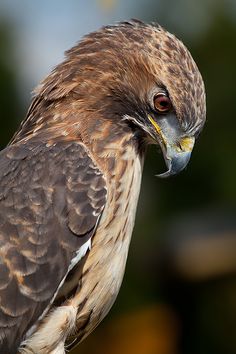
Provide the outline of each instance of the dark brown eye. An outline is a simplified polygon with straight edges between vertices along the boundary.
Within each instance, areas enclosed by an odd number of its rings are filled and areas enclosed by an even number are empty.
[[[166,113],[170,111],[172,107],[172,104],[170,98],[163,94],[160,94],[154,97],[154,106],[157,111],[161,113]]]

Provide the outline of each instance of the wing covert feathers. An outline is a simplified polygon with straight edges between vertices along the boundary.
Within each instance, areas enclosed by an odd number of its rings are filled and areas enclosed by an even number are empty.
[[[12,145],[0,152],[0,353],[15,353],[16,349],[26,332],[43,312],[51,301],[58,290],[59,285],[67,273],[72,259],[76,256],[76,252],[93,234],[106,201],[106,189],[104,177],[88,155],[83,145],[76,142],[60,142],[50,145],[29,142],[25,145]]]

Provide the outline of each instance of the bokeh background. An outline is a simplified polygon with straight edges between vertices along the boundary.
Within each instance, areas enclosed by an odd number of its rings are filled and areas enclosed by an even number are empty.
[[[154,176],[165,168],[163,162],[155,148],[149,150],[145,168],[136,224],[131,245],[124,282],[115,305],[106,319],[92,335],[72,353],[94,354],[236,354],[236,221],[235,216],[236,202],[236,4],[235,0],[94,0],[87,1],[79,0],[60,1],[0,0],[0,147],[4,148],[18,125],[25,115],[30,102],[32,89],[63,57],[64,50],[69,48],[86,33],[106,24],[134,17],[147,21],[156,21],[181,38],[191,51],[204,77],[207,94],[207,121],[206,126],[197,144],[188,168],[179,176],[165,180],[159,180]]]

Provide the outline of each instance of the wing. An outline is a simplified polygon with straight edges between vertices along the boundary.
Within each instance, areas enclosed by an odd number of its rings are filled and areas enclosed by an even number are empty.
[[[104,177],[88,155],[83,145],[75,142],[58,142],[50,146],[28,142],[26,145],[13,145],[0,152],[0,353],[14,353],[26,332],[35,322],[52,301],[69,271],[76,263],[79,258],[79,249],[92,237],[106,201],[106,189]]]

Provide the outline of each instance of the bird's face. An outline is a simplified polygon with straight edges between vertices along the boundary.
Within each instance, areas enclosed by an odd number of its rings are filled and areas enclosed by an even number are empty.
[[[167,91],[162,87],[156,86],[148,96],[147,94],[147,100],[145,106],[141,111],[141,114],[137,112],[134,116],[126,115],[125,114],[124,119],[133,123],[146,132],[146,142],[153,144],[158,144],[161,148],[168,170],[164,173],[157,175],[160,177],[167,177],[176,174],[185,168],[190,159],[192,150],[195,142],[195,136],[198,134],[199,130],[194,131],[186,128],[178,118],[176,111]]]
[[[146,132],[147,143],[158,144],[161,148],[168,170],[164,173],[157,176],[161,177],[167,177],[176,174],[185,168],[189,161],[196,137],[199,133],[200,129],[200,125],[194,128],[185,125],[178,117],[174,104],[169,95],[168,91],[162,87],[156,86],[148,96],[147,94],[147,100],[145,106],[140,113],[133,116],[125,115],[124,119],[130,121],[138,126]]]

